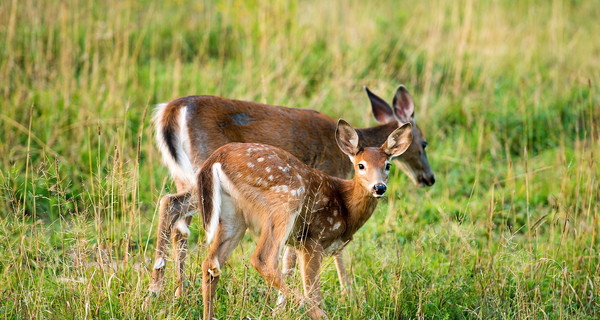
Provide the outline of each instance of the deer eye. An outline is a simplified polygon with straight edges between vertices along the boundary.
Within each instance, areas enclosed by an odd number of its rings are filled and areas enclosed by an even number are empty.
[[[391,167],[391,163],[387,163],[385,167],[385,170],[388,171],[389,171]]]
[[[424,150],[427,146],[429,144],[425,141],[423,141],[422,143],[422,147]]]
[[[364,170],[365,168],[365,167],[361,162],[360,164],[359,162],[358,167],[360,170]]]

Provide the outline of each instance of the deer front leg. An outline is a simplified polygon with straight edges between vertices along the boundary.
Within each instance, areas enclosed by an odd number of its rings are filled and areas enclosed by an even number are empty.
[[[320,307],[322,302],[322,295],[321,295],[319,279],[321,266],[323,257],[324,256],[322,248],[318,245],[314,245],[307,248],[306,247],[297,251],[300,264],[300,270],[303,282],[304,290],[306,298],[308,298],[308,316],[312,319],[328,319],[328,317]]]
[[[347,295],[351,293],[352,288],[350,287],[346,269],[344,261],[344,252],[342,249],[338,254],[333,257],[334,258],[334,262],[336,267],[339,280],[342,294]]]
[[[284,244],[290,228],[285,225],[293,224],[294,219],[285,220],[283,221],[274,221],[274,225],[270,225],[263,227],[257,245],[256,250],[251,259],[251,264],[267,282],[270,285],[280,292],[280,296],[277,300],[283,302],[289,298],[293,299],[295,302],[300,303],[302,299],[302,295],[298,292],[289,288],[286,284],[282,273],[278,266],[280,249]],[[280,212],[286,212],[282,210]]]

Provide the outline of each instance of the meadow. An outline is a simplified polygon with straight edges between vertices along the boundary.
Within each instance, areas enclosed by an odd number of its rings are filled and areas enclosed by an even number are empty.
[[[429,143],[427,153],[437,181],[431,188],[417,188],[395,165],[387,197],[345,250],[354,289],[348,297],[341,294],[332,260],[326,259],[321,279],[326,312],[334,319],[600,319],[600,165],[600,36],[600,6],[594,1],[577,0],[527,1],[355,1],[220,0],[216,1],[66,1],[6,0],[0,2],[0,308],[0,319],[185,319],[202,317],[201,264],[205,252],[204,233],[199,218],[193,221],[187,267],[188,289],[186,296],[175,299],[172,263],[168,265],[166,290],[146,310],[141,307],[147,294],[156,235],[157,205],[161,197],[175,189],[154,142],[150,120],[154,105],[180,96],[206,94],[279,105],[316,109],[360,127],[375,125],[363,85],[390,102],[396,86],[406,84],[416,102],[416,120]],[[290,304],[278,316],[271,315],[277,295],[248,263],[255,241],[249,236],[233,254],[218,287],[216,313],[220,319],[302,319],[304,310]],[[289,280],[292,287],[301,288],[298,274]]]

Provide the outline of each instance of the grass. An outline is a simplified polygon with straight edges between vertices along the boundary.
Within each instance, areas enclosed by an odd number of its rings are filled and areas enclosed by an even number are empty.
[[[416,120],[429,141],[428,154],[438,182],[431,188],[416,189],[400,171],[394,168],[388,197],[346,250],[355,291],[347,298],[341,297],[332,261],[327,259],[322,278],[327,313],[337,319],[596,319],[600,317],[599,185],[600,41],[596,35],[600,9],[593,1],[382,1],[367,4],[361,1],[162,1],[6,1],[0,3],[0,263],[0,315],[7,319],[167,318],[196,318],[201,315],[200,264],[205,252],[203,229],[194,221],[188,267],[189,293],[181,299],[173,299],[173,274],[168,272],[166,292],[147,310],[140,308],[148,288],[155,239],[156,206],[161,196],[175,189],[154,145],[149,121],[153,104],[190,94],[210,94],[287,106],[315,108],[358,126],[374,125],[363,85],[389,100],[397,84],[406,84],[417,103]],[[217,313],[222,319],[270,318],[276,296],[247,262],[255,243],[249,238],[234,253],[218,289]],[[303,310],[290,306],[278,317],[301,318]],[[290,283],[299,286],[297,275]]]

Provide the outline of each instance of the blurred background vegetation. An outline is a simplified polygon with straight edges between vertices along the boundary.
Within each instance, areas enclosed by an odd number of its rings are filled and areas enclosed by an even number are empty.
[[[278,1],[63,1],[7,0],[0,2],[0,257],[0,314],[7,318],[193,318],[201,315],[200,264],[204,254],[202,227],[194,222],[188,269],[190,292],[185,298],[174,299],[170,274],[166,292],[146,311],[139,307],[146,294],[155,239],[156,205],[161,196],[175,189],[155,147],[149,121],[154,104],[191,94],[208,94],[285,106],[317,109],[358,126],[375,125],[363,85],[390,101],[396,86],[406,84],[416,102],[416,120],[429,142],[428,155],[438,182],[431,188],[415,188],[400,170],[394,169],[388,198],[347,249],[355,293],[346,299],[340,294],[332,262],[326,264],[322,278],[327,311],[333,318],[374,319],[595,319],[600,317],[599,183],[600,59],[600,6],[594,1],[563,0],[543,1]],[[270,318],[276,295],[247,263],[254,242],[249,238],[235,253],[220,284],[217,314],[222,318]],[[280,318],[300,318],[304,310],[290,307]]]

